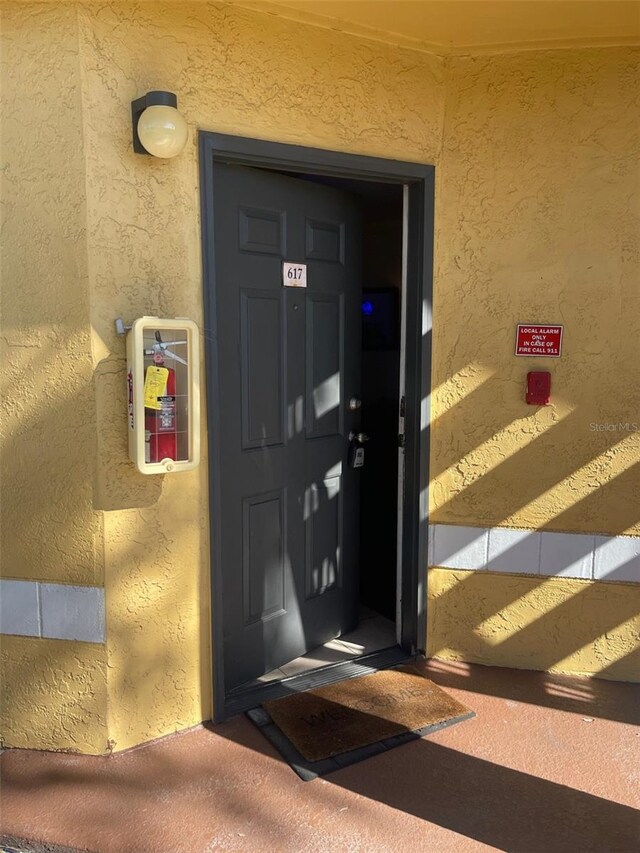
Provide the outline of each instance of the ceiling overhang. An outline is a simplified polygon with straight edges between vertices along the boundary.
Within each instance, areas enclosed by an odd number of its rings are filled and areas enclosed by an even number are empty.
[[[237,4],[289,19],[418,50],[442,55],[593,46],[640,45],[640,0],[236,0]]]

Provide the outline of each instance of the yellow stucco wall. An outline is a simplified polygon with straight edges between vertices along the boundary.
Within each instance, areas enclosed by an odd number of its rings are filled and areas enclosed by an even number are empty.
[[[87,643],[4,635],[0,639],[0,657],[2,664],[2,689],[0,693],[0,716],[2,720],[1,742],[3,746],[42,749],[54,749],[93,754],[103,754],[111,749],[107,727],[107,709],[106,650],[104,645]]]
[[[5,4],[2,21],[4,202],[3,271],[6,283],[2,338],[9,358],[4,481],[16,484],[13,508],[5,512],[3,576],[106,586],[107,644],[95,647],[95,669],[82,668],[84,689],[104,674],[106,710],[88,715],[82,748],[92,752],[106,737],[115,750],[197,723],[211,714],[207,466],[176,476],[142,478],[126,458],[124,342],[115,335],[113,320],[150,314],[191,316],[203,326],[196,128],[437,164],[436,328],[432,507],[436,521],[640,532],[633,500],[635,436],[591,435],[587,422],[613,414],[617,423],[639,409],[630,373],[638,260],[633,193],[634,106],[638,88],[631,71],[638,52],[627,48],[447,60],[226,5],[138,3]],[[512,358],[513,326],[518,319],[567,323],[566,356],[554,366],[555,405],[536,414],[522,403],[522,378],[530,364]],[[173,162],[141,157],[131,152],[130,100],[150,89],[174,90],[192,132],[186,151]],[[66,748],[65,705],[52,703],[46,737],[44,729],[37,745]],[[43,641],[10,639],[2,645],[12,679]],[[13,707],[7,727],[17,746],[26,742]],[[36,667],[35,684],[30,690],[46,692],[47,681]],[[594,316],[604,331],[593,338]]]
[[[617,680],[640,681],[640,584],[596,582],[565,578],[546,578],[433,568],[429,570],[428,595],[428,654],[436,657],[491,665],[582,674]]]
[[[94,331],[99,462],[95,504],[105,512],[109,709],[109,728],[118,749],[210,717],[210,679],[206,459],[197,471],[174,477],[142,478],[127,460],[122,419],[124,405],[124,343],[114,335],[113,318],[121,313],[127,320],[145,314],[191,316],[203,325],[196,128],[418,160],[434,160],[440,141],[443,100],[440,60],[305,27],[236,8],[198,4],[142,4],[79,9],[87,170],[87,230],[92,326]],[[129,101],[152,88],[175,90],[192,134],[186,151],[176,161],[162,162],[132,153]]]
[[[101,515],[93,507],[96,434],[85,235],[86,213],[81,90],[77,17],[73,6],[3,4],[1,68],[2,119],[0,138],[4,170],[2,176],[2,236],[0,242],[0,268],[2,273],[1,334],[2,476],[5,491],[2,502],[2,572],[4,576],[91,585],[102,583]]]
[[[447,103],[439,181],[434,317],[434,341],[431,518],[432,522],[640,535],[640,387],[637,381],[637,342],[640,336],[640,48],[531,51],[513,55],[446,59]],[[516,323],[564,323],[565,334],[562,358],[557,360],[513,357]],[[525,373],[537,369],[552,371],[551,406],[538,409],[524,402]],[[595,431],[591,424],[635,424],[635,431]]]

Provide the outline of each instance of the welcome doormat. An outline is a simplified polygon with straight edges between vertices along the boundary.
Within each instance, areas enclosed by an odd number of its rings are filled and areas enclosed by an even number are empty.
[[[249,717],[280,752],[302,779],[308,780],[364,759],[457,722],[473,717],[474,713],[437,686],[412,666],[403,666],[343,681],[317,689],[266,702],[263,707],[247,712]]]

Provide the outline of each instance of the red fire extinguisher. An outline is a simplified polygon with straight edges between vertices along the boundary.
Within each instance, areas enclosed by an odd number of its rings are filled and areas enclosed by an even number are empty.
[[[154,356],[154,367],[164,367],[168,372],[165,390],[163,395],[157,398],[160,408],[156,409],[145,407],[145,452],[146,462],[152,463],[161,461],[165,459],[177,460],[177,430],[176,407],[176,373],[174,369],[165,367],[163,354],[157,352]]]

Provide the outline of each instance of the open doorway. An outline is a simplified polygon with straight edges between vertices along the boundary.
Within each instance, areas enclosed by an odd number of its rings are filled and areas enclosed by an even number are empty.
[[[426,496],[428,388],[433,168],[203,133],[201,137],[202,214],[206,321],[211,333],[207,346],[211,494],[214,681],[216,720],[267,699],[392,665],[424,648],[423,574],[426,563],[426,523],[420,503]],[[287,282],[286,273],[292,265],[305,284]]]
[[[355,662],[386,650],[401,652],[398,620],[398,499],[399,465],[398,441],[400,425],[400,366],[403,262],[403,185],[320,175],[288,172],[288,177],[336,188],[351,195],[360,212],[362,231],[360,268],[360,280],[352,284],[358,289],[360,304],[360,396],[358,400],[361,410],[363,463],[359,471],[359,511],[353,522],[358,524],[359,558],[356,568],[358,603],[357,623],[352,629],[241,686],[245,689],[315,672],[340,663]]]

